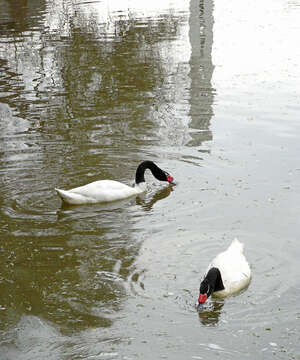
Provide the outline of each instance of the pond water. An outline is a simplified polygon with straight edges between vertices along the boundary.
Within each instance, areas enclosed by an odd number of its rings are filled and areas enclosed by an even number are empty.
[[[298,44],[300,33],[300,4],[298,0],[234,1],[227,3],[218,0],[144,1],[0,0],[0,355],[0,359],[125,359],[300,359],[299,297],[300,293],[299,241],[300,185],[300,102],[300,48]],[[173,175],[179,184],[173,188],[160,183],[147,173],[148,189],[144,196],[110,204],[64,207],[53,189],[79,186],[98,179],[114,179],[131,184],[137,165],[143,160],[152,160]],[[210,299],[200,314],[195,309],[200,281],[209,261],[236,237],[243,242],[252,273],[251,285],[239,294],[223,299]]]

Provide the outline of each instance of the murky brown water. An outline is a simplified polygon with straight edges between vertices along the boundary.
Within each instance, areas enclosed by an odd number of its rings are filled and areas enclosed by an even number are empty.
[[[299,98],[300,92],[299,1],[233,2],[229,4],[210,0],[136,2],[55,0],[0,0],[0,359],[242,359],[300,359],[299,308],[300,282],[299,278],[300,148]],[[153,160],[177,179],[178,185],[172,189],[147,176],[149,188],[145,196],[105,205],[63,207],[53,187],[70,188],[99,179],[111,178],[130,183],[139,162],[145,159]],[[212,299],[200,315],[195,309],[200,279],[210,260],[227,246],[235,236],[244,242],[253,277],[249,288],[236,296],[221,300]]]

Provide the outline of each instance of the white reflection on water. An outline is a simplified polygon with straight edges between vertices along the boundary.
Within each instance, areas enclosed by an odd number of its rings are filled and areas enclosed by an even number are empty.
[[[213,79],[214,86],[218,89],[217,107],[222,107],[222,111],[231,116],[239,117],[246,116],[246,121],[264,123],[268,126],[275,126],[274,121],[282,123],[287,117],[294,127],[298,111],[294,107],[298,100],[300,89],[300,84],[298,80],[300,76],[300,68],[298,59],[300,58],[300,48],[295,45],[295,38],[291,34],[295,35],[300,33],[298,21],[299,11],[293,11],[288,7],[286,1],[273,1],[269,0],[263,2],[255,1],[254,3],[250,1],[243,2],[243,6],[237,1],[232,2],[230,8],[221,2],[215,3],[214,16],[222,21],[215,21],[214,34],[213,59],[216,66]],[[246,107],[247,115],[243,114]]]

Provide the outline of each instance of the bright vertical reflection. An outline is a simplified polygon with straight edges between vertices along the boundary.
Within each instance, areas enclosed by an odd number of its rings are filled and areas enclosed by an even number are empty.
[[[211,82],[214,68],[212,61],[213,25],[213,0],[190,0],[190,6],[189,29],[189,40],[191,45],[190,66],[190,71],[189,75],[191,79],[190,90],[190,113],[191,120],[190,127],[199,131],[192,134],[193,139],[192,144],[199,144],[205,141],[212,139],[212,134],[210,130],[210,122],[213,115],[212,104],[213,104],[214,92]]]

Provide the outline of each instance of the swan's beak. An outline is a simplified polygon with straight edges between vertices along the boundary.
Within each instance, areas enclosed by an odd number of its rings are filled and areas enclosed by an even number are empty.
[[[207,299],[207,294],[199,294],[198,302],[197,311],[198,311],[202,310],[203,306],[203,305]]]
[[[198,303],[197,307],[197,311],[201,311],[203,308],[203,303]]]
[[[176,185],[176,183],[173,177],[169,175],[167,178],[167,180],[170,184],[175,185]]]

